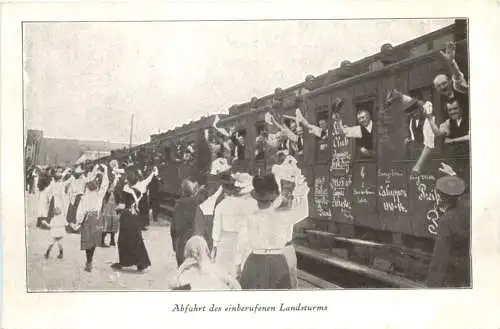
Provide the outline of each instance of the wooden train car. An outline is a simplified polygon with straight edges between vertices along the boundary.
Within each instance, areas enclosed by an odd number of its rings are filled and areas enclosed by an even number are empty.
[[[317,124],[321,120],[328,121],[328,138],[320,139],[306,132],[303,136],[303,153],[298,158],[310,184],[310,219],[304,224],[310,234],[341,236],[369,240],[381,243],[431,252],[439,217],[435,209],[434,183],[440,174],[438,168],[442,162],[449,164],[469,183],[469,150],[448,152],[442,140],[437,141],[437,146],[420,175],[412,175],[411,170],[417,159],[409,151],[405,139],[408,135],[408,115],[384,104],[387,91],[393,89],[433,103],[436,122],[441,122],[447,117],[443,102],[432,86],[433,78],[440,73],[450,74],[439,52],[450,41],[458,42],[456,60],[467,78],[468,74],[467,45],[464,20],[455,24],[397,46],[383,45],[379,53],[353,63],[345,61],[339,68],[317,77],[308,76],[304,82],[283,90],[279,88],[273,94],[230,108],[229,115],[222,115],[219,126],[227,128],[237,126],[245,129],[245,157],[236,164],[242,169],[253,173],[269,171],[275,160],[265,155],[256,158],[256,138],[264,126],[264,114],[271,110],[284,114],[295,115],[296,108],[300,108],[308,122]],[[188,175],[195,175],[203,170],[195,159],[179,159],[177,148],[192,144],[197,148],[204,137],[204,130],[211,127],[215,116],[210,116],[174,129],[165,133],[151,136],[151,145],[165,155],[165,163],[160,170],[164,182],[163,191],[178,195],[181,180]],[[345,125],[356,125],[356,113],[362,109],[369,112],[373,121],[372,139],[374,154],[367,158],[359,154],[358,140],[334,134],[335,129],[332,117],[332,104],[338,97],[345,103],[338,114]],[[467,204],[470,199],[468,193],[463,199]]]

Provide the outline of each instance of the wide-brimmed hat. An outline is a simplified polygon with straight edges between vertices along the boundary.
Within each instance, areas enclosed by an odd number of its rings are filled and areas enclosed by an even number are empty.
[[[234,186],[239,194],[245,194],[249,193],[254,189],[252,181],[253,181],[253,177],[250,174],[246,173],[235,173],[232,177],[234,180]]]
[[[452,196],[456,197],[462,195],[465,191],[466,188],[465,183],[462,179],[456,176],[445,176],[438,179],[436,183],[436,190],[441,193],[448,196]]]
[[[83,174],[84,172],[84,170],[80,167],[82,166],[78,166],[73,172],[75,174]]]
[[[268,174],[270,175],[260,176],[254,177],[252,183],[254,189],[251,193],[254,198],[259,201],[267,202],[271,202],[277,199],[280,194],[278,185],[275,178],[273,174]]]
[[[227,159],[221,157],[216,159],[212,162],[210,170],[210,174],[214,175],[218,175],[222,173],[227,172],[232,168],[229,164]]]

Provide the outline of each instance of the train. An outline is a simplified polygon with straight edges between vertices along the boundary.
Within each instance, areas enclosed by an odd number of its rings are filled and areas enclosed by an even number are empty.
[[[265,125],[265,113],[270,112],[293,116],[299,108],[308,122],[319,124],[320,119],[328,123],[328,137],[322,139],[306,132],[303,136],[303,152],[297,157],[311,189],[309,200],[309,217],[296,228],[296,236],[318,249],[336,250],[334,240],[369,241],[378,245],[391,246],[394,254],[389,262],[394,266],[403,249],[406,262],[402,271],[418,273],[416,257],[425,264],[432,250],[439,223],[439,212],[435,209],[436,199],[434,184],[440,173],[438,169],[442,163],[449,164],[470,183],[470,155],[469,150],[450,156],[444,150],[444,141],[438,138],[436,148],[418,176],[411,172],[416,159],[409,151],[405,139],[408,134],[408,115],[401,111],[394,111],[384,105],[388,90],[395,89],[418,99],[432,101],[437,122],[442,122],[446,117],[443,101],[433,87],[433,79],[439,73],[449,74],[448,67],[439,53],[450,40],[456,42],[456,61],[468,79],[468,64],[467,21],[457,19],[454,24],[396,46],[383,44],[380,52],[354,62],[343,61],[340,66],[316,77],[310,75],[302,82],[285,89],[279,88],[265,97],[253,98],[245,103],[232,106],[226,114],[220,114],[218,126],[228,129],[235,126],[244,131],[245,141],[244,157],[238,161],[237,166],[251,173],[268,172],[275,161],[264,156],[256,157],[256,140]],[[196,158],[185,160],[178,156],[179,149],[198,145],[203,139],[206,130],[212,127],[216,115],[211,115],[159,134],[151,135],[151,142],[126,150],[117,150],[110,157],[100,160],[119,159],[123,161],[138,154],[153,154],[163,164],[159,170],[164,181],[161,191],[178,197],[181,179],[199,173],[202,169]],[[364,157],[359,154],[359,140],[334,135],[333,105],[339,98],[344,102],[338,113],[344,125],[356,125],[356,113],[362,109],[369,113],[373,121],[373,156]],[[351,256],[361,262],[370,257],[372,248],[354,243]],[[470,205],[470,187],[463,198],[465,204]],[[306,101],[300,96],[307,90]],[[408,261],[410,253],[415,256]]]

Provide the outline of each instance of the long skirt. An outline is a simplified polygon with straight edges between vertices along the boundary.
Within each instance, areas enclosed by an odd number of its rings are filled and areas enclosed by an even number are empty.
[[[213,239],[212,235],[213,231],[213,215],[204,215],[204,223],[205,223],[204,227],[205,231],[204,233],[204,237],[206,241],[210,251],[212,251],[213,247]]]
[[[102,232],[102,224],[99,218],[97,211],[92,211],[87,213],[81,227],[81,250],[86,250],[95,247],[99,246],[101,242]]]
[[[101,215],[101,219],[103,223],[103,228],[104,232],[109,233],[117,233],[119,226],[119,216],[116,212],[116,204],[114,199],[115,198],[111,196],[108,201],[103,207],[102,213]]]
[[[289,245],[284,248],[283,252],[287,261],[288,266],[290,273],[291,289],[297,289],[298,285],[298,277],[297,262],[297,258],[295,250],[293,246],[294,245]]]
[[[77,195],[75,199],[74,203],[70,203],[68,207],[67,216],[67,222],[70,223],[74,223],[76,222],[76,218],[78,207],[82,197],[82,195]]]
[[[188,240],[193,236],[193,232],[192,231],[188,231],[183,235],[176,239],[175,242],[176,259],[178,267],[182,266],[181,265],[184,261],[184,252],[185,246]]]
[[[217,252],[215,260],[216,265],[221,269],[227,272],[234,277],[236,274],[235,258],[236,254],[236,249],[238,241],[238,232],[221,232],[219,245],[217,247]]]
[[[291,289],[290,272],[285,255],[281,254],[270,254],[264,255],[252,253],[245,262],[240,281],[241,287],[244,289]]]
[[[126,267],[135,265],[141,268],[145,268],[151,265],[151,263],[143,239],[141,231],[142,224],[139,216],[126,211],[121,214],[118,241],[119,263],[122,266]]]

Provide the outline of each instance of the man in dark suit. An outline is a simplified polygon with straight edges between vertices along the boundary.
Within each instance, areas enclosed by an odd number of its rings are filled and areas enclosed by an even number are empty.
[[[444,213],[439,220],[439,224],[438,231],[434,246],[433,258],[430,264],[429,271],[426,283],[427,287],[466,287],[470,286],[470,224],[465,207],[462,206],[460,198],[464,193],[466,189],[464,181],[460,178],[456,176],[446,176],[437,180],[436,185],[436,189],[439,195],[439,208]]]

